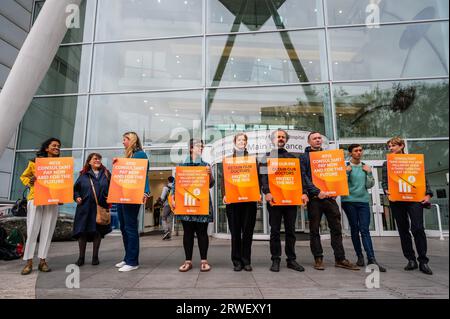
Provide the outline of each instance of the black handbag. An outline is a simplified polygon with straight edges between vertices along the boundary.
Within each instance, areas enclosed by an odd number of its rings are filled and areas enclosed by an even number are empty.
[[[28,189],[26,187],[22,194],[22,198],[17,200],[13,207],[12,207],[11,211],[13,215],[13,216],[20,217],[26,217],[27,215],[27,202],[26,195],[25,195]]]

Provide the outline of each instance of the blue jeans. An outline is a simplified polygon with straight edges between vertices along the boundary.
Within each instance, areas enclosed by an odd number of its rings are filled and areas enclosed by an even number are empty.
[[[351,231],[351,236],[354,248],[356,253],[358,257],[363,255],[362,253],[361,242],[359,234],[361,233],[361,237],[363,245],[367,255],[367,259],[372,259],[375,257],[371,238],[369,228],[371,215],[370,208],[368,203],[360,202],[342,202],[342,207],[348,219],[350,225]]]
[[[125,256],[123,260],[127,265],[131,266],[135,266],[139,265],[139,240],[138,221],[138,217],[141,204],[117,204],[118,215],[120,224],[120,229],[122,233],[123,241],[125,249]]]

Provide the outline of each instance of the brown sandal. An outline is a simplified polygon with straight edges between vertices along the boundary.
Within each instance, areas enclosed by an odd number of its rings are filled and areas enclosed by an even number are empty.
[[[179,267],[179,271],[182,272],[186,272],[192,269],[193,267],[193,266],[191,261],[185,261],[184,264]]]
[[[202,272],[207,272],[211,270],[211,267],[206,260],[205,261],[201,261],[201,265],[200,270]]]

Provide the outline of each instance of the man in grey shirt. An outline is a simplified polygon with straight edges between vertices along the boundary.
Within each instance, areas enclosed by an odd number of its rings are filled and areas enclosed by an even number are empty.
[[[170,207],[168,198],[173,188],[174,182],[174,178],[175,177],[172,176],[168,177],[168,184],[164,187],[160,198],[163,203],[162,217],[164,232],[163,240],[167,240],[171,239],[172,228],[173,218],[173,213],[171,207]]]

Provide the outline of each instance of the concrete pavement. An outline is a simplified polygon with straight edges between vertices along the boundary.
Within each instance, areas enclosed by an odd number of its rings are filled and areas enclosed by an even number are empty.
[[[444,241],[429,239],[429,249],[430,265],[435,275],[429,276],[417,271],[408,272],[403,270],[406,261],[401,252],[399,238],[374,238],[374,245],[378,261],[387,268],[387,273],[380,273],[380,288],[367,289],[366,278],[370,273],[335,268],[333,256],[329,240],[323,240],[326,271],[318,271],[312,268],[313,261],[307,240],[297,242],[298,261],[307,269],[301,273],[286,268],[284,260],[279,274],[270,272],[269,242],[255,241],[253,247],[253,272],[234,272],[230,260],[230,241],[211,238],[208,260],[213,268],[209,273],[199,272],[199,257],[197,247],[194,254],[194,268],[186,273],[179,273],[178,268],[184,259],[181,237],[175,237],[170,241],[162,241],[160,236],[141,236],[140,266],[138,270],[120,274],[114,266],[123,256],[123,247],[120,235],[106,237],[102,243],[99,266],[90,265],[91,247],[89,243],[86,255],[86,264],[80,268],[80,289],[68,289],[65,285],[70,272],[66,272],[66,266],[74,263],[77,259],[78,249],[77,242],[58,242],[52,244],[48,261],[53,271],[49,273],[40,273],[36,270],[30,275],[21,277],[20,273],[24,262],[20,260],[5,262],[0,260],[0,298],[109,298],[212,299],[292,299],[315,298],[325,299],[346,298],[381,298],[385,299],[424,298],[449,298],[449,243],[448,238]],[[346,237],[344,243],[348,257],[353,263],[355,259],[350,238]],[[36,258],[35,269],[38,262]]]

